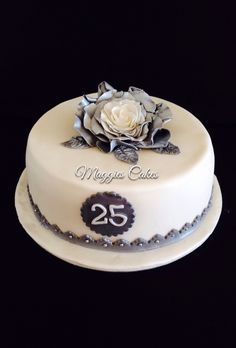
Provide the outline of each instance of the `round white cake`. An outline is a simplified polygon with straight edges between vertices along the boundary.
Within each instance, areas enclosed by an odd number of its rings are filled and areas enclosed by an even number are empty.
[[[34,126],[29,135],[26,154],[26,163],[29,197],[36,214],[48,230],[47,233],[56,233],[70,242],[78,243],[85,246],[102,247],[108,250],[117,249],[127,251],[159,247],[171,242],[175,242],[193,232],[200,223],[209,206],[212,191],[214,172],[214,154],[210,136],[199,120],[183,108],[172,103],[152,96],[152,101],[158,105],[168,105],[172,114],[172,120],[164,125],[170,133],[170,142],[180,149],[174,154],[168,153],[166,145],[159,151],[155,151],[151,148],[139,148],[137,160],[129,163],[119,160],[112,151],[107,153],[102,151],[96,146],[86,146],[80,148],[76,142],[83,133],[79,133],[73,128],[76,110],[83,97],[78,97],[58,105],[42,116]],[[120,123],[123,111],[125,122],[135,114],[140,120],[142,115],[137,104],[124,106],[116,102],[112,107],[114,115],[118,107],[124,108],[117,114]],[[74,139],[69,146],[62,146],[70,138]],[[90,105],[97,94],[91,94]]]

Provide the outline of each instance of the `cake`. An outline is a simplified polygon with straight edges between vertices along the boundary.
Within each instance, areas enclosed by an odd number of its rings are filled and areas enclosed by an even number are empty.
[[[98,87],[98,92],[65,101],[45,113],[36,123],[29,134],[26,153],[26,163],[28,198],[35,214],[47,233],[52,233],[70,243],[74,243],[86,248],[104,249],[108,252],[141,252],[146,250],[165,247],[171,243],[177,243],[198,229],[211,206],[211,201],[214,176],[214,153],[210,136],[200,121],[187,110],[168,101],[155,97],[151,97],[141,89],[131,86],[127,92],[119,91],[104,81]]]

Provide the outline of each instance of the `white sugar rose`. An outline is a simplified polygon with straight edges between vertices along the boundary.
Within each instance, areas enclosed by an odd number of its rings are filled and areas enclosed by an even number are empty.
[[[96,147],[105,152],[115,152],[116,157],[124,161],[135,163],[138,158],[136,150],[143,148],[147,149],[149,148],[158,152],[167,153],[170,149],[170,144],[168,141],[170,137],[170,133],[168,129],[163,129],[163,124],[170,120],[172,117],[169,107],[162,103],[156,104],[149,95],[139,88],[133,87],[129,87],[128,92],[118,91],[105,82],[101,82],[98,87],[98,94],[96,98],[85,95],[79,103],[74,126],[80,135],[64,143],[65,146],[74,147]],[[175,146],[171,148],[172,153],[178,153],[178,148]],[[169,150],[164,151],[163,149],[169,147]]]
[[[133,100],[125,99],[117,100],[113,100],[107,103],[101,111],[101,124],[106,132],[111,134],[111,136],[118,137],[122,140],[128,138],[131,140],[138,140],[140,141],[146,138],[148,131],[148,127],[147,123],[150,122],[150,117],[146,120],[146,112],[143,106],[138,102]]]
[[[112,152],[117,146],[124,145],[135,149],[142,148],[160,148],[167,145],[170,134],[168,130],[162,128],[163,124],[171,119],[172,116],[169,108],[161,103],[157,105],[146,92],[136,87],[130,87],[128,92],[118,91],[105,82],[101,82],[98,87],[98,98],[92,98],[85,95],[79,104],[74,127],[78,130],[80,135],[89,146],[96,146],[101,150],[105,152]]]

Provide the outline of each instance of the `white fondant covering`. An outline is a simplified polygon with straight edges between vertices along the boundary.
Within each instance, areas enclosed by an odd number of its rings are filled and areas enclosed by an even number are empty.
[[[73,129],[75,113],[80,97],[59,104],[41,117],[32,129],[29,135],[26,154],[26,165],[29,187],[34,201],[51,224],[57,224],[62,231],[71,231],[79,235],[88,234],[96,239],[102,237],[86,226],[81,217],[80,210],[83,202],[94,193],[110,191],[120,194],[132,205],[136,215],[134,223],[128,231],[110,239],[114,240],[122,238],[131,241],[137,238],[149,239],[157,233],[165,235],[172,229],[179,229],[187,222],[191,222],[207,205],[210,198],[213,183],[214,167],[214,153],[210,137],[203,125],[190,113],[179,106],[161,99],[153,97],[155,103],[164,102],[170,107],[173,114],[173,120],[164,126],[171,131],[171,142],[179,147],[181,153],[177,155],[158,154],[150,150],[139,150],[139,164],[145,173],[149,168],[152,172],[158,172],[158,179],[146,179],[133,181],[128,178],[128,172],[131,166],[124,162],[117,160],[112,153],[107,154],[100,151],[96,148],[80,149],[72,149],[64,147],[61,143],[79,134]],[[101,183],[92,179],[82,180],[75,176],[76,167],[83,165],[92,168],[98,167],[101,172],[124,172],[125,178],[120,180],[116,179],[109,183]]]

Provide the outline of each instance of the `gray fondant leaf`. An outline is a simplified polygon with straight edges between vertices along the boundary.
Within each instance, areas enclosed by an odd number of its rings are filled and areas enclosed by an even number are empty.
[[[179,154],[180,152],[179,147],[169,142],[168,142],[167,146],[163,147],[161,147],[153,149],[153,151],[154,151],[161,154]]]
[[[138,156],[137,152],[133,148],[125,146],[126,145],[122,145],[117,147],[113,150],[115,157],[120,160],[132,164],[136,164],[138,161]]]
[[[69,140],[62,143],[62,145],[65,145],[63,146],[76,149],[79,148],[86,148],[90,147],[86,142],[83,137],[79,136],[75,136],[77,137],[73,137]]]

